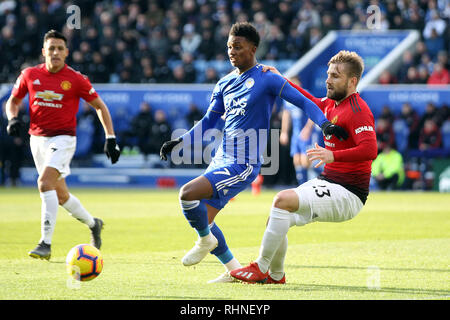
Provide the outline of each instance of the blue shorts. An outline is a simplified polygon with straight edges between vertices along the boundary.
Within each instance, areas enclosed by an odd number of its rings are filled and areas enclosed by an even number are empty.
[[[212,186],[213,190],[213,195],[211,199],[203,200],[209,205],[220,210],[228,203],[228,201],[247,188],[252,183],[259,173],[260,169],[260,165],[240,164],[231,164],[218,167],[209,166],[203,175],[208,179]]]

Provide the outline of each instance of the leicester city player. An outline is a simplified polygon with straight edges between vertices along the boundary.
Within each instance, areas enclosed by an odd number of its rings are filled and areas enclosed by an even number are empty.
[[[199,237],[194,246],[181,260],[186,267],[197,264],[210,252],[216,256],[226,268],[226,272],[210,282],[234,282],[228,271],[242,267],[228,247],[222,232],[213,219],[229,200],[248,187],[258,174],[260,170],[266,139],[260,139],[262,135],[268,135],[272,107],[277,96],[300,108],[317,124],[321,127],[325,135],[333,135],[340,139],[347,139],[346,131],[328,121],[318,107],[289,84],[282,76],[269,72],[263,72],[255,57],[260,38],[255,28],[250,23],[236,23],[231,28],[227,44],[230,62],[236,69],[218,81],[214,89],[209,107],[204,117],[189,131],[179,138],[164,143],[160,149],[161,160],[167,160],[167,155],[173,148],[184,140],[192,140],[197,134],[193,135],[200,128],[203,132],[214,127],[221,116],[225,119],[222,142],[210,164],[203,174],[184,185],[179,191],[179,199],[183,213],[191,226],[197,231]]]

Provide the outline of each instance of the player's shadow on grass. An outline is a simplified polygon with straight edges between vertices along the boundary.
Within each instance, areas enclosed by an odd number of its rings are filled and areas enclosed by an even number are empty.
[[[280,290],[284,291],[288,290],[292,290],[297,292],[302,291],[306,292],[319,291],[341,291],[364,293],[394,293],[412,295],[423,295],[437,297],[450,297],[450,290],[421,289],[411,288],[380,287],[379,289],[372,289],[365,286],[353,286],[331,285],[307,284],[293,283],[285,282],[289,285],[285,286],[270,286],[269,290]]]
[[[209,297],[189,296],[154,296],[138,295],[137,297],[141,299],[158,300],[191,300],[195,301],[210,300],[214,301],[215,300],[228,300],[231,298],[225,298]]]
[[[288,268],[297,269],[310,269],[308,268],[315,269],[337,269],[362,270],[367,270],[368,266],[364,267],[344,266],[306,266],[290,265],[286,267]],[[450,269],[438,269],[416,268],[393,268],[379,267],[380,271],[415,271],[436,272],[441,272],[448,273]]]
[[[281,290],[318,291],[327,291],[331,290],[340,291],[348,291],[364,293],[370,292],[375,293],[375,292],[384,293],[395,293],[413,295],[450,296],[450,290],[432,289],[406,288],[387,287],[373,288],[369,288],[366,286],[349,286],[331,285],[309,284],[292,283],[291,281],[290,285],[285,288],[272,287],[273,290]],[[360,270],[367,270],[367,267],[331,266],[299,266],[290,265],[286,268],[297,269],[327,269]],[[448,273],[449,269],[437,269],[415,268],[380,268],[380,272],[385,271],[412,271],[441,272]]]

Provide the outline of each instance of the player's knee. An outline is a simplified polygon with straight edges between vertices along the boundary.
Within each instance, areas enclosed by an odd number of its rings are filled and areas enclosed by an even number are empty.
[[[185,201],[189,201],[196,200],[198,199],[192,199],[192,193],[190,189],[192,189],[187,185],[183,185],[185,186],[182,186],[179,192],[179,199]]]
[[[295,191],[293,190],[284,190],[280,192],[274,197],[273,203],[273,207],[274,207],[285,210],[291,212],[296,212],[298,209],[298,197]]]
[[[55,186],[53,182],[49,179],[43,178],[44,177],[39,177],[37,181],[38,189],[40,192],[44,192],[52,190],[56,189],[55,188]]]

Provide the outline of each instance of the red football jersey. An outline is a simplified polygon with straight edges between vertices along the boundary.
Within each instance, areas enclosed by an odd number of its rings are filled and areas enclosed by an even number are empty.
[[[39,136],[76,135],[76,117],[79,107],[79,99],[82,98],[88,103],[98,97],[88,78],[70,67],[66,65],[59,71],[55,73],[49,72],[44,63],[36,66],[27,68],[22,71],[16,82],[12,91],[12,95],[17,98],[22,99],[29,93],[29,105],[30,125],[29,134]]]
[[[292,83],[291,84],[304,95],[315,103],[324,113],[327,119],[333,123],[345,129],[349,133],[349,137],[346,141],[341,141],[334,136],[328,137],[324,137],[325,148],[332,151],[334,156],[335,161],[325,165],[324,170],[321,176],[325,179],[342,185],[359,196],[364,203],[367,198],[370,182],[372,161],[377,157],[377,145],[374,120],[373,114],[368,106],[358,93],[354,93],[345,99],[337,106],[335,101],[326,97],[321,99],[313,96],[305,90]]]

